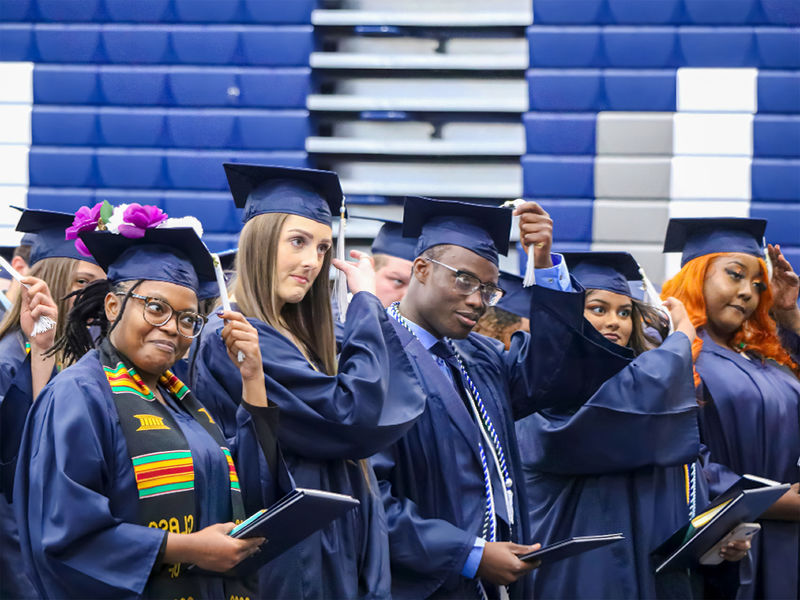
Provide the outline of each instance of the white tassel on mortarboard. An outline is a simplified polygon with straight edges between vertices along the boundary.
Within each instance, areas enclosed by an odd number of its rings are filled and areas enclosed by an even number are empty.
[[[531,244],[528,248],[527,253],[527,257],[526,268],[523,280],[523,287],[530,287],[535,285],[535,245]],[[521,199],[515,199],[503,203],[500,207],[515,209],[525,203],[525,200]]]
[[[220,258],[217,254],[211,253],[215,272],[216,280],[219,290],[219,295],[222,305],[224,311],[230,311],[231,309],[230,301]],[[241,350],[237,352],[237,359],[238,363],[242,363],[245,360],[246,356]]]
[[[46,316],[40,316],[35,323],[30,337],[34,337],[39,334],[51,330],[56,326],[56,322],[52,319]],[[23,277],[17,270],[0,255],[0,265],[4,269],[25,288],[29,290],[30,286],[22,282]]]
[[[338,271],[333,290],[334,299],[338,308],[338,318],[341,323],[345,322],[347,307],[348,307],[347,286],[346,276],[343,271]],[[346,261],[345,250],[346,252],[346,200],[343,195],[340,211],[339,231],[337,237],[336,258],[341,261]]]
[[[674,326],[670,312],[666,308],[657,291],[652,283],[647,276],[642,266],[639,264],[639,272],[642,277],[642,280],[644,288],[644,302],[662,311],[665,315],[669,324],[669,333],[671,334],[674,330]]]
[[[771,282],[774,270],[774,265],[770,257],[766,240],[764,237],[762,243],[763,247],[764,259],[766,264],[767,270],[767,281]]]

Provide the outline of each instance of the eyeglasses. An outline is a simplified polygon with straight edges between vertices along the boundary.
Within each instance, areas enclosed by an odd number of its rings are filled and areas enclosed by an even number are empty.
[[[195,338],[200,334],[208,318],[194,311],[185,310],[176,312],[172,306],[165,301],[152,297],[145,296],[133,293],[127,294],[119,291],[117,295],[126,295],[143,301],[143,316],[146,322],[155,327],[161,327],[167,324],[175,313],[176,317],[177,330],[180,335],[187,338]]]
[[[479,290],[480,290],[482,301],[488,306],[495,306],[500,299],[504,296],[505,292],[504,290],[491,283],[485,283],[475,276],[469,273],[454,268],[431,258],[424,258],[428,261],[443,267],[451,271],[455,274],[454,290],[466,296],[470,295]]]

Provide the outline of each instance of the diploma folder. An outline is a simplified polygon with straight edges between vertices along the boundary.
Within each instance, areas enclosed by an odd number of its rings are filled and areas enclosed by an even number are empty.
[[[621,533],[600,535],[572,537],[549,545],[527,554],[520,556],[520,560],[527,561],[531,561],[540,560],[544,563],[549,563],[564,559],[610,544],[626,539]]]
[[[710,508],[693,519],[677,531],[652,553],[657,562],[656,573],[669,570],[690,568],[699,565],[700,558],[714,545],[739,524],[756,520],[790,488],[789,483],[751,489],[740,489],[735,493],[733,487],[714,502]]]
[[[225,575],[240,576],[248,575],[276,557],[360,504],[358,500],[346,495],[311,489],[296,488],[270,507],[257,512],[234,528],[228,535],[237,538],[265,537],[267,541],[261,546],[261,551],[244,560]]]

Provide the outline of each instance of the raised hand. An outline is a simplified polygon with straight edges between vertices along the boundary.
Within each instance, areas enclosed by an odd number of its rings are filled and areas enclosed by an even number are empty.
[[[527,253],[528,246],[532,244],[535,246],[534,254],[535,258],[534,262],[536,268],[547,268],[553,266],[551,256],[553,229],[553,222],[548,213],[537,202],[527,202],[515,208],[513,215],[519,217],[520,240]]]
[[[361,291],[366,291],[375,294],[376,290],[376,282],[373,259],[370,255],[354,250],[350,250],[350,256],[358,261],[353,263],[336,259],[332,259],[333,266],[344,273],[347,281],[349,291],[353,294],[355,294]]]
[[[670,313],[675,331],[680,331],[688,337],[690,342],[693,342],[696,337],[696,330],[691,321],[684,305],[681,301],[673,297],[669,297],[664,301],[664,305]]]
[[[21,279],[21,298],[20,327],[33,348],[43,352],[51,347],[55,340],[55,328],[32,335],[36,321],[42,317],[47,317],[56,322],[58,318],[58,310],[47,285],[43,280],[29,276]]]
[[[240,371],[243,385],[242,390],[243,400],[252,405],[259,406],[267,406],[267,401],[262,359],[257,330],[246,319],[241,313],[234,311],[226,311],[222,310],[217,313],[226,322],[221,333],[229,358]],[[239,358],[243,359],[239,363]]]
[[[772,312],[775,319],[782,326],[800,333],[800,308],[797,303],[800,290],[800,278],[782,253],[779,246],[769,244],[767,250],[769,257],[773,265],[773,272],[770,284],[773,295],[773,301]]]

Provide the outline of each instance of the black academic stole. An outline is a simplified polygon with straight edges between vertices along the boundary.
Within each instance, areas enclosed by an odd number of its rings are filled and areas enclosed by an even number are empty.
[[[175,533],[187,534],[196,531],[197,511],[194,489],[194,469],[190,447],[170,411],[158,401],[129,362],[105,339],[98,348],[99,357],[106,377],[110,386],[133,467],[137,483],[139,524]],[[159,382],[204,428],[220,447],[229,467],[229,482],[233,521],[239,523],[245,516],[238,478],[230,451],[220,430],[207,411],[194,397],[188,388],[170,372],[166,371]],[[198,578],[187,572],[186,565],[176,564],[156,567],[148,582],[146,593],[147,597],[183,600],[201,600],[202,592]],[[244,600],[254,596],[255,588],[238,579],[225,579],[225,600]]]

